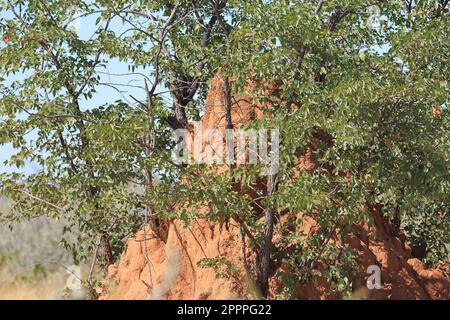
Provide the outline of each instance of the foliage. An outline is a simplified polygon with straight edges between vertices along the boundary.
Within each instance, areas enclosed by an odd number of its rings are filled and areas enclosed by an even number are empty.
[[[228,259],[223,256],[219,256],[214,258],[205,258],[198,261],[197,264],[200,268],[212,268],[215,272],[217,278],[221,278],[230,279],[235,277],[238,270],[237,267],[232,264]]]
[[[11,221],[42,215],[69,221],[68,230],[80,229],[80,237],[73,243],[63,240],[77,259],[85,259],[101,245],[106,265],[122,251],[124,238],[146,222],[156,226],[169,219],[181,219],[187,224],[201,217],[222,223],[232,219],[238,222],[255,255],[247,271],[258,278],[262,293],[266,294],[268,273],[285,263],[290,265],[289,273],[278,275],[287,281],[286,297],[290,298],[296,286],[312,278],[325,277],[333,290],[345,295],[351,289],[350,272],[357,269],[352,252],[343,244],[355,224],[370,220],[372,207],[380,210],[387,219],[399,221],[413,245],[426,243],[429,251],[424,259],[431,264],[447,258],[444,248],[449,239],[448,217],[449,207],[449,79],[450,27],[447,1],[233,1],[198,1],[176,0],[138,1],[2,0],[0,12],[0,30],[3,40],[0,50],[1,89],[0,106],[0,144],[12,144],[18,152],[6,162],[19,167],[18,173],[0,175],[1,193],[15,201],[14,211],[2,218]],[[233,78],[233,92],[247,92],[249,79],[260,85],[246,93],[265,106],[265,119],[247,125],[256,128],[278,128],[281,133],[280,168],[272,180],[260,178],[261,166],[232,168],[220,174],[204,165],[178,166],[171,161],[171,129],[183,128],[202,115],[209,80],[220,71],[225,80]],[[126,65],[134,79],[141,82],[145,98],[136,98],[130,86],[118,90],[124,98],[97,106],[95,96],[105,85],[102,75],[111,59]],[[75,9],[83,16],[96,18],[96,29],[87,40],[70,27],[70,14]],[[311,152],[314,169],[307,171],[298,167],[297,158]],[[309,237],[298,231],[309,218],[317,222],[317,232]],[[19,172],[28,160],[40,164],[39,172],[27,176]],[[369,5],[377,5],[381,13],[379,25],[371,26]],[[261,201],[255,203],[250,191]],[[318,263],[327,266],[319,272]],[[114,82],[106,86],[119,88]]]

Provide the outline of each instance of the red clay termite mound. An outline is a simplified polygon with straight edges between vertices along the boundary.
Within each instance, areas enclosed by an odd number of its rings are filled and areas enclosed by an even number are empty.
[[[130,238],[118,264],[110,266],[107,284],[102,299],[206,299],[251,298],[251,283],[245,277],[239,227],[232,219],[226,226],[203,220],[198,220],[186,229],[181,221],[169,222],[168,239],[164,242],[155,238],[147,240],[144,246],[144,230]],[[406,245],[403,234],[394,236],[390,226],[377,208],[371,208],[373,223],[355,226],[356,231],[347,241],[347,245],[353,248],[357,255],[357,261],[363,270],[372,265],[378,265],[381,269],[381,289],[366,290],[366,275],[355,276],[352,280],[355,296],[371,299],[450,299],[450,264],[444,264],[438,269],[427,269],[421,261],[411,257],[411,249]],[[206,111],[202,121],[198,124],[204,129],[217,128],[224,131],[225,119],[223,108],[225,96],[221,77],[218,75],[213,79],[207,101]],[[232,117],[235,124],[239,125],[261,116],[260,108],[251,103],[245,96],[232,97]],[[326,281],[320,279],[315,283],[308,283],[298,288],[294,297],[300,299],[335,299],[340,297],[329,290]],[[218,278],[214,269],[197,267],[197,262],[204,258],[213,258],[220,255],[225,257],[239,269],[233,278]],[[282,284],[274,278],[270,282],[269,299],[282,291]],[[307,154],[299,160],[299,165],[306,170],[315,165]],[[307,235],[317,224],[311,219],[306,219],[303,229]],[[147,247],[147,259],[144,247]],[[148,229],[145,234],[151,234]]]

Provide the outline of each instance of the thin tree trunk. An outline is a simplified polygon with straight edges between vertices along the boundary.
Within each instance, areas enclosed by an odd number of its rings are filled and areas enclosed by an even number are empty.
[[[266,298],[268,293],[268,282],[271,269],[271,255],[273,247],[272,238],[273,240],[273,233],[275,210],[269,207],[265,210],[264,225],[264,241],[257,255],[257,283],[259,287],[262,298]],[[276,185],[277,175],[271,175],[268,177],[267,188],[267,195],[269,196],[273,194],[276,190]]]
[[[232,115],[231,111],[232,105],[232,101],[231,88],[228,77],[224,77],[223,82],[224,95],[225,105],[225,116],[226,126],[225,128],[229,130],[233,129]]]
[[[400,232],[401,223],[400,210],[399,206],[396,206],[394,209],[394,214],[391,220],[390,219],[390,223],[392,230],[392,234],[393,236],[397,236]]]
[[[104,259],[103,270],[104,274],[107,274],[108,268],[110,265],[114,264],[114,259],[111,246],[108,237],[106,233],[103,233],[101,237],[101,242],[102,254]]]

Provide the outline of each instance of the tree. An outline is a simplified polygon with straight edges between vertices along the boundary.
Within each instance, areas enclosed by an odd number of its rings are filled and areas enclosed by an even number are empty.
[[[40,163],[41,171],[28,176],[18,173],[1,176],[2,192],[16,202],[14,214],[6,217],[8,221],[44,214],[66,219],[80,230],[80,241],[72,247],[77,256],[85,257],[101,245],[105,269],[121,251],[123,237],[145,223],[152,225],[155,235],[164,239],[164,226],[169,219],[183,219],[187,225],[199,217],[221,222],[232,219],[240,224],[244,240],[257,254],[246,270],[258,285],[262,297],[267,296],[268,282],[283,261],[291,266],[290,272],[280,275],[286,282],[286,297],[290,297],[297,284],[323,273],[335,289],[345,295],[350,289],[348,272],[357,268],[351,251],[343,243],[354,225],[370,220],[374,208],[391,220],[393,233],[405,229],[411,244],[428,248],[422,257],[432,264],[446,258],[445,244],[449,242],[448,171],[449,24],[448,1],[225,1],[98,1],[85,2],[64,0],[44,1],[2,1],[0,28],[4,44],[0,47],[0,69],[2,73],[0,108],[0,144],[12,143],[19,152],[7,162],[21,168],[27,160]],[[231,103],[233,95],[244,93],[254,98],[254,103],[264,106],[265,118],[246,124],[252,128],[278,128],[281,134],[280,169],[265,179],[259,176],[263,166],[245,167],[233,166],[219,175],[204,164],[185,166],[174,164],[170,157],[174,142],[171,138],[171,129],[188,128],[190,122],[200,118],[209,81],[219,72],[223,79],[227,128],[232,130]],[[109,59],[116,59],[129,66],[130,74],[142,84],[143,98],[135,97],[130,87],[120,88],[114,83],[103,83],[101,76]],[[68,13],[74,10],[84,17],[96,17],[97,29],[89,40],[83,40],[70,26]],[[100,106],[94,104],[94,95],[105,85],[117,89],[125,98]],[[318,232],[307,238],[296,231],[308,216],[318,222]],[[297,159],[308,153],[313,164],[310,170],[298,167]],[[259,210],[246,190],[254,189],[262,201]],[[379,24],[373,25],[372,5],[380,11]],[[197,208],[205,203],[209,210],[201,214]],[[318,262],[328,267],[318,272]],[[33,139],[27,138],[30,131],[37,132]],[[249,90],[248,81],[259,84]],[[263,179],[265,188],[255,188]]]

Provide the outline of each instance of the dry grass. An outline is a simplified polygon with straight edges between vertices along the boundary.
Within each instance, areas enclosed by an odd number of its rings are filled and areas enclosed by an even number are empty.
[[[45,277],[43,276],[28,278],[15,274],[10,270],[4,269],[0,271],[0,300],[36,300],[61,299],[63,298],[65,283],[67,276],[65,273],[59,272],[53,273]]]
[[[69,274],[64,268],[73,264],[71,254],[64,250],[60,244],[64,223],[43,217],[34,219],[14,224],[11,231],[6,224],[0,224],[0,300],[11,299],[60,299],[65,298],[64,291]],[[0,196],[0,215],[8,211],[8,201]]]
[[[0,300],[7,300],[11,299],[22,300],[49,299],[61,299],[66,298],[64,292],[69,274],[63,266],[68,266],[72,264],[72,259],[70,254],[62,248],[59,242],[62,235],[63,222],[42,217],[14,224],[12,231],[5,225],[0,223]],[[8,202],[0,196],[0,215],[8,211]]]

